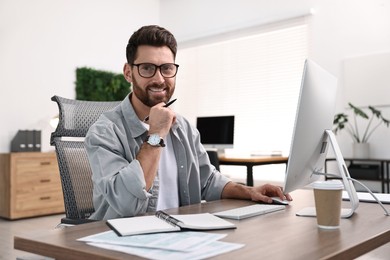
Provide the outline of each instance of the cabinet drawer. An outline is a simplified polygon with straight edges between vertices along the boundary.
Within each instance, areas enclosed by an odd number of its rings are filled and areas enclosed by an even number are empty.
[[[50,191],[45,191],[44,193],[26,194],[18,194],[15,205],[15,209],[17,212],[21,212],[35,210],[42,210],[63,207],[63,201],[62,192],[55,190]]]
[[[19,158],[15,158],[14,162],[13,162],[15,166],[15,172],[18,174],[32,174],[43,173],[58,172],[58,165],[55,157],[51,157],[45,158],[46,157],[26,158],[21,157]]]
[[[61,187],[59,172],[57,171],[52,171],[50,172],[30,172],[16,173],[15,179],[16,187],[17,192],[22,191],[26,192],[30,190],[31,191],[35,190],[41,186],[55,186],[59,188]]]
[[[46,196],[47,193],[54,192],[60,193],[62,196],[62,191],[61,184],[59,179],[39,178],[34,179],[29,177],[29,181],[25,180],[18,182],[18,184],[15,188],[15,195],[18,200],[20,196],[31,196],[35,194]]]
[[[36,158],[17,158],[15,161],[14,182],[16,185],[16,193],[33,193],[37,192],[44,193],[48,190],[52,190],[52,187],[56,187],[57,190],[61,191],[60,179],[57,162],[55,158],[43,158],[38,157]]]

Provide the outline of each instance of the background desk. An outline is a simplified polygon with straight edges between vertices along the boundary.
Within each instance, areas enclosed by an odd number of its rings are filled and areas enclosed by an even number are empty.
[[[247,185],[249,186],[253,186],[253,166],[272,164],[287,164],[288,158],[289,157],[271,156],[264,156],[242,157],[228,157],[222,156],[218,158],[221,165],[233,165],[246,166],[247,168]]]
[[[359,165],[364,167],[365,166],[378,166],[379,176],[370,176],[370,171],[368,168],[366,174],[362,172],[358,176],[354,176],[352,169],[349,169],[349,174],[350,172],[351,177],[360,180],[369,180],[371,181],[376,180],[381,182],[381,189],[383,190],[377,192],[390,193],[390,159],[370,158],[366,159],[348,158],[344,158],[348,168],[353,164]],[[336,160],[335,158],[327,158],[325,164],[325,172],[327,172],[328,164],[329,163]],[[363,167],[361,171],[365,171]]]
[[[229,220],[237,224],[237,229],[231,230],[209,231],[212,232],[228,234],[222,241],[246,244],[242,249],[218,256],[212,259],[252,259],[310,259],[352,259],[390,242],[390,217],[385,217],[382,210],[377,204],[361,203],[356,213],[349,219],[342,219],[340,229],[331,231],[318,229],[315,218],[295,216],[295,212],[305,207],[314,205],[313,192],[309,190],[299,190],[292,193],[294,200],[285,210],[242,220]],[[117,252],[89,246],[85,243],[76,241],[75,239],[109,230],[104,221],[101,221],[82,225],[15,237],[14,242],[14,248],[59,259],[141,259],[138,257]],[[251,201],[237,200],[221,200],[198,204],[173,209],[166,211],[172,214],[182,214],[208,212],[215,212],[232,208],[253,204]],[[343,202],[343,206],[348,206],[350,202]],[[384,206],[390,211],[390,205]]]

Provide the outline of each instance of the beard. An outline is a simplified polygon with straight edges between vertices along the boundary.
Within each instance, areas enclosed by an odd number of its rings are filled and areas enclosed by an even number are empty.
[[[169,101],[173,94],[175,88],[174,84],[172,87],[167,86],[166,83],[160,84],[150,84],[145,86],[145,88],[140,87],[138,83],[133,76],[132,88],[133,90],[134,95],[145,105],[149,107],[152,107],[162,102],[166,103]],[[149,94],[150,89],[164,89],[167,93],[163,96],[158,98],[154,97],[153,97]]]

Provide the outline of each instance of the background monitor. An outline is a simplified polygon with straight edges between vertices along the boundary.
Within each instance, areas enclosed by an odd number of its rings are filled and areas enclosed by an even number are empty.
[[[306,186],[319,179],[320,175],[313,174],[317,172],[324,172],[324,168],[328,145],[328,137],[324,130],[332,129],[336,103],[337,89],[337,79],[311,60],[306,60],[301,85],[296,116],[285,179],[284,187],[284,191],[288,193]]]
[[[212,116],[208,117],[197,117],[196,124],[198,131],[200,132],[201,142],[204,146],[207,149],[211,148],[218,149],[219,152],[223,151],[226,148],[233,148],[234,140],[234,116]]]

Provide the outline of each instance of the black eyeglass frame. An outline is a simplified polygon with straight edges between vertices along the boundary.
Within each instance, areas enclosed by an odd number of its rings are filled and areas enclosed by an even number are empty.
[[[136,66],[138,71],[138,73],[141,77],[146,78],[150,78],[154,77],[157,71],[158,70],[159,70],[161,75],[165,78],[172,78],[176,76],[178,71],[179,65],[174,63],[166,63],[159,65],[158,65],[151,63],[139,63],[137,64],[133,63],[132,66]],[[155,69],[153,75],[146,77],[141,74],[139,68],[139,66],[143,65],[147,64],[145,65],[151,65],[155,67]],[[166,65],[174,65],[176,68],[176,70],[173,76],[169,76],[169,77],[163,75],[162,70],[161,72],[161,67],[165,66]]]

